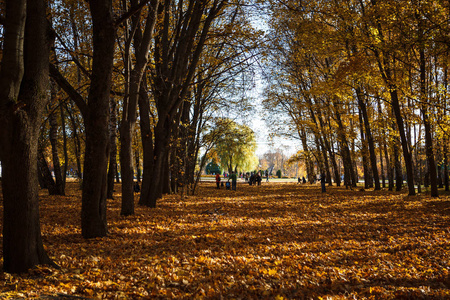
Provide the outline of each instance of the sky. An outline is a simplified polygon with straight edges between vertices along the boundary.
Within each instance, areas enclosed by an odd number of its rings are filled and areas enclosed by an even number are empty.
[[[256,137],[256,145],[257,143],[256,155],[261,158],[265,153],[271,150],[281,149],[286,155],[290,156],[296,153],[301,148],[298,141],[279,136],[272,138],[270,137],[271,131],[269,127],[264,120],[266,115],[270,114],[271,112],[266,110],[262,104],[263,94],[262,96],[263,87],[263,83],[258,83],[250,93],[254,100],[256,113],[256,116],[248,126],[252,128],[255,133]]]

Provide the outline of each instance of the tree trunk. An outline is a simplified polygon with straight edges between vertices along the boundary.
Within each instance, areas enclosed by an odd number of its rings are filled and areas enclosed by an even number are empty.
[[[111,0],[89,0],[93,26],[93,61],[90,91],[87,104],[88,108],[85,118],[86,134],[86,144],[83,182],[81,222],[83,238],[103,237],[107,234],[106,206],[107,186],[107,169],[109,154],[109,101],[111,86],[111,77],[113,64],[115,40],[115,30]]]
[[[371,130],[369,117],[367,111],[367,107],[365,101],[361,92],[358,87],[357,92],[358,103],[362,113],[364,126],[364,130],[366,135],[369,151],[369,155],[371,167],[373,178],[375,185],[375,190],[381,190],[377,165],[377,161],[376,157],[374,141]]]
[[[387,144],[385,141],[383,145],[387,171],[388,181],[388,189],[389,191],[393,191],[394,185],[394,180],[393,169],[391,161],[389,158],[389,156]]]
[[[431,197],[438,197],[438,189],[437,182],[436,165],[434,155],[432,135],[431,130],[432,130],[431,125],[429,120],[428,105],[428,100],[425,81],[426,79],[426,69],[425,52],[423,42],[422,22],[420,19],[419,24],[419,43],[420,48],[419,52],[420,70],[420,85],[421,103],[422,101],[421,110],[423,119],[425,134],[426,155],[429,167],[429,171],[431,191]]]
[[[406,137],[404,125],[400,107],[397,91],[395,88],[394,90],[390,90],[391,100],[391,105],[392,105],[396,121],[397,121],[397,125],[401,140],[401,142],[407,175],[408,187],[409,195],[415,195],[414,179],[413,165],[412,161],[411,154],[408,147],[408,141]]]
[[[134,177],[133,154],[132,146],[137,114],[137,107],[139,99],[139,91],[144,71],[148,61],[148,54],[153,35],[153,31],[156,21],[156,15],[160,1],[152,1],[149,10],[144,33],[141,32],[139,24],[141,20],[136,13],[132,18],[133,28],[137,28],[133,35],[127,36],[125,61],[126,67],[126,72],[128,79],[126,89],[129,93],[125,95],[122,118],[120,129],[120,142],[121,144],[120,159],[122,179],[122,204],[121,215],[130,215],[134,214]],[[131,58],[129,53],[131,42],[134,37],[134,41],[135,57],[135,66],[131,69]],[[138,1],[132,0],[131,2],[133,7],[138,5]]]
[[[67,142],[66,123],[63,105],[65,105],[65,103],[60,103],[60,108],[61,124],[63,136],[63,143],[64,163],[62,175],[63,177],[63,190],[65,191],[66,184],[67,172],[69,160],[68,155]]]
[[[135,164],[136,172],[135,170],[136,176],[136,178],[137,182],[141,182],[141,171],[139,149],[136,149],[135,152],[134,156],[135,160]]]
[[[109,163],[108,174],[107,195],[107,199],[113,199],[114,187],[114,180],[117,167],[117,136],[116,121],[117,123],[116,114],[116,102],[112,97],[110,100],[110,124],[109,128],[110,136],[110,148]]]
[[[62,175],[62,171],[58,152],[57,145],[58,136],[57,132],[58,130],[57,126],[58,126],[55,113],[56,112],[52,111],[49,116],[50,129],[49,136],[52,152],[53,165],[55,178],[56,188],[57,195],[65,195],[63,178]]]
[[[52,195],[57,195],[58,191],[56,187],[56,184],[54,180],[42,150],[41,147],[38,147],[38,154],[37,159],[38,171],[42,179],[43,185],[44,188],[48,189],[49,194]]]
[[[146,89],[145,80],[141,84],[140,94],[139,101],[140,124],[141,132],[141,138],[143,149],[143,176],[142,181],[141,192],[139,202],[140,205],[146,205],[149,198],[150,185],[153,177],[153,156],[153,134],[151,129],[150,120],[150,111],[149,102]]]
[[[314,173],[313,169],[314,167],[311,155],[307,142],[307,137],[304,128],[302,128],[299,131],[300,136],[304,153],[306,169],[307,174],[307,178],[310,178],[314,176],[312,174]]]
[[[385,179],[386,181],[385,175],[383,159],[382,149],[381,144],[379,150],[380,150],[379,154],[380,158],[380,171],[381,175],[382,187],[385,188],[386,186],[386,184]]]
[[[78,133],[78,127],[77,120],[75,120],[75,117],[71,109],[70,110],[68,106],[67,105],[66,110],[68,112],[69,118],[71,122],[72,127],[71,129],[72,133],[72,137],[76,161],[77,168],[76,170],[76,174],[79,179],[82,179],[82,175],[81,154],[81,146],[80,137]]]
[[[125,215],[125,216],[134,214],[134,193],[133,189],[134,183],[134,176],[132,142],[132,131],[134,131],[134,125],[129,122],[122,120],[122,123],[120,127],[120,165],[121,169],[122,189],[122,196],[121,215]]]
[[[364,183],[364,188],[367,189],[373,187],[373,179],[371,175],[371,171],[369,165],[367,157],[368,156],[367,143],[366,138],[364,133],[362,115],[361,110],[359,110],[360,133],[361,143],[361,153],[363,165]]]
[[[343,160],[344,166],[344,180],[346,186],[351,186],[356,187],[356,180],[355,170],[354,170],[349,147],[344,127],[342,122],[340,113],[335,109],[336,120],[338,124],[338,136],[340,141]]]
[[[399,150],[398,141],[394,140],[393,148],[394,160],[395,175],[396,191],[401,191],[403,183],[403,180],[402,167],[399,154]]]
[[[48,100],[47,94],[48,84],[48,73],[50,42],[46,17],[46,1],[8,0],[6,4],[3,41],[2,64],[0,76],[0,156],[2,163],[3,219],[3,270],[10,273],[22,273],[39,264],[53,264],[43,247],[40,228],[39,213],[37,160],[39,131],[42,120],[43,110]]]

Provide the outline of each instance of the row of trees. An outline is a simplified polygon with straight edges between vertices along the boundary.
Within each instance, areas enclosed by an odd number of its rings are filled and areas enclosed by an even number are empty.
[[[68,166],[76,166],[77,173],[82,179],[81,227],[84,238],[102,237],[107,234],[106,199],[112,196],[113,185],[119,164],[122,184],[122,215],[134,214],[133,175],[134,153],[142,146],[143,174],[140,204],[154,208],[162,194],[174,191],[179,187],[194,189],[195,165],[201,146],[211,147],[217,138],[209,124],[218,110],[232,105],[242,110],[247,101],[233,101],[248,82],[258,34],[251,26],[244,10],[247,1],[147,0],[129,0],[125,1],[95,0],[86,1],[4,0],[1,7],[2,55],[0,78],[0,158],[3,169],[2,185],[4,208],[3,231],[3,247],[4,269],[9,272],[22,272],[38,264],[52,264],[42,245],[39,221],[38,194],[38,181],[52,193],[62,195]],[[51,153],[55,179],[51,175],[45,153]]]
[[[449,191],[448,154],[448,68],[450,27],[448,21],[450,7],[447,1],[404,0],[398,1],[357,0],[353,1],[264,1],[265,8],[270,11],[270,38],[266,44],[268,59],[266,76],[270,84],[266,91],[265,106],[288,115],[289,126],[296,134],[302,145],[301,156],[305,161],[308,178],[315,178],[315,163],[320,172],[324,172],[330,185],[333,179],[339,186],[341,182],[340,161],[343,165],[345,185],[355,186],[357,181],[357,166],[362,165],[366,187],[381,188],[387,179],[389,189],[401,189],[405,173],[410,196],[415,194],[415,183],[420,187],[424,183],[431,185],[431,196],[438,196],[438,184],[445,185],[445,189]]]

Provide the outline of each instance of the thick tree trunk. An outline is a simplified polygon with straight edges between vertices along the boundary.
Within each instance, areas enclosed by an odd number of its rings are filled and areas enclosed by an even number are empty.
[[[134,130],[134,126],[133,122],[122,121],[120,129],[120,162],[122,182],[122,198],[121,215],[125,215],[125,216],[134,214],[134,193],[133,189],[134,183],[133,152],[132,147],[132,133]]]
[[[38,140],[42,114],[47,101],[49,53],[50,46],[46,16],[46,1],[6,0],[6,11],[4,23],[4,44],[2,56],[2,66],[0,76],[0,157],[2,161],[3,219],[3,267],[6,272],[15,273],[22,273],[39,264],[53,264],[44,249],[40,232],[37,167]]]
[[[10,135],[10,145],[4,145],[9,149],[2,156],[2,166],[3,178],[2,178],[4,213],[3,228],[3,259],[4,263],[3,267],[5,271],[15,273],[25,272],[36,265],[41,264],[52,264],[44,249],[41,237],[39,217],[39,210],[36,156],[37,152],[38,129],[32,127],[40,127],[35,124],[29,124],[26,120],[25,113],[19,113],[11,121],[11,131],[15,133]]]
[[[156,125],[154,132],[155,138],[155,143],[153,149],[153,156],[147,158],[152,161],[144,160],[144,174],[143,189],[141,192],[140,204],[150,207],[156,207],[157,200],[161,198],[163,193],[164,177],[164,169],[166,164],[165,159],[167,159],[166,151],[168,151],[169,139],[168,134],[169,130],[168,126],[163,126],[170,123],[166,120],[158,120],[157,127]],[[143,139],[143,144],[148,144],[151,142]],[[151,173],[148,175],[147,170],[151,168]],[[147,175],[151,176],[151,177],[147,179]],[[148,183],[148,190],[146,189],[147,185]],[[149,182],[147,183],[146,178]]]
[[[84,117],[86,128],[86,143],[82,198],[82,207],[81,220],[83,237],[88,238],[101,237],[107,234],[106,206],[107,186],[107,170],[109,154],[109,101],[111,86],[111,78],[114,54],[115,36],[115,30],[112,12],[112,3],[108,0],[89,0],[93,26],[93,59],[91,83],[88,101],[88,111]]]

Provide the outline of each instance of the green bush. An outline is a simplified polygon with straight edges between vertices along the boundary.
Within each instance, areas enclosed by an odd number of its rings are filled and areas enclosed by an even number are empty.
[[[276,173],[277,177],[280,178],[281,178],[282,174],[282,171],[280,170],[279,169]]]

